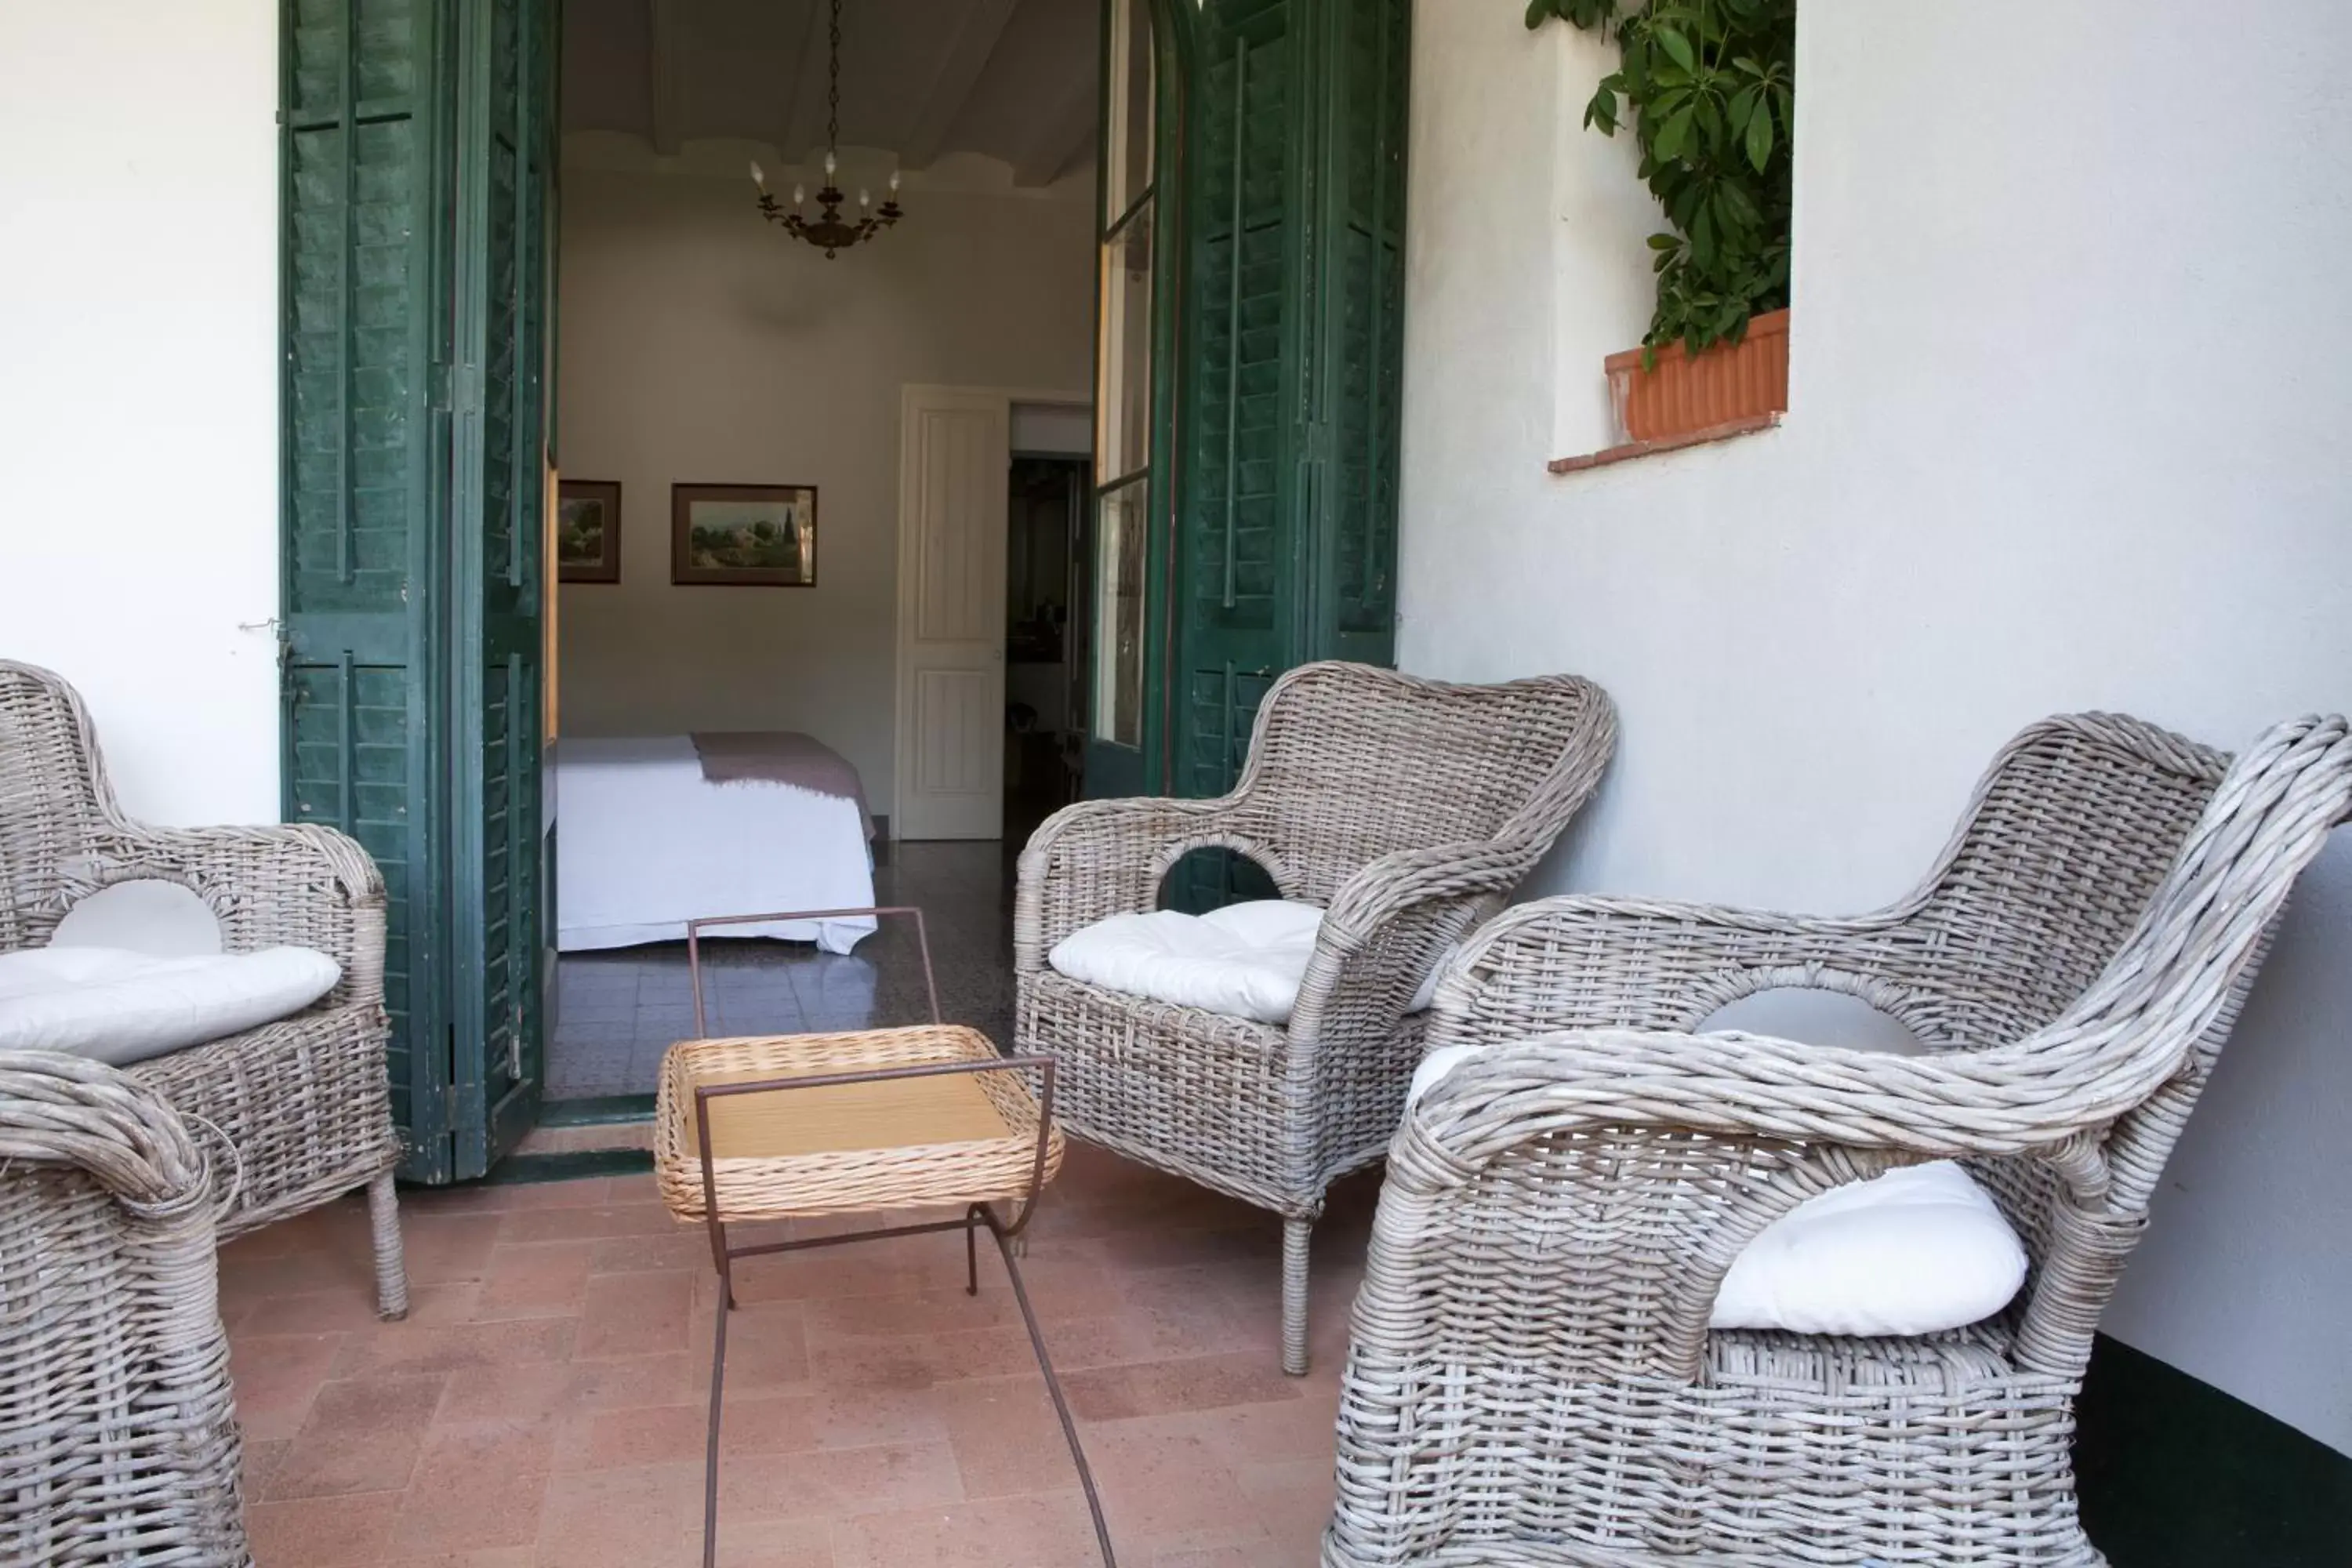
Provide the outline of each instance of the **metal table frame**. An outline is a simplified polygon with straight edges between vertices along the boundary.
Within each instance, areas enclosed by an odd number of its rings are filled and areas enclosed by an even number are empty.
[[[1116,1568],[1114,1551],[1094,1479],[1017,1264],[1013,1242],[1027,1229],[1042,1198],[1052,1131],[1055,1064],[1050,1056],[1001,1058],[998,1061],[949,1062],[695,1087],[694,1110],[707,1229],[719,1283],[707,1445],[703,1564],[714,1568],[722,1400],[730,1313],[735,1309],[731,1265],[750,1258],[856,1242],[962,1230],[967,1243],[967,1294],[978,1293],[977,1237],[983,1226],[996,1242],[1037,1362],[1073,1458],[1104,1564]],[[929,1077],[1034,1070],[1040,1075],[1037,1142],[1028,1190],[1009,1221],[990,1202],[972,1202],[962,1217],[746,1246],[730,1246],[718,1208],[709,1125],[709,1103],[713,1099]],[[915,923],[933,1025],[943,1025],[921,910],[894,906],[708,917],[688,921],[687,935],[697,1037],[707,1038],[699,951],[700,932],[709,927],[826,918],[911,916]]]

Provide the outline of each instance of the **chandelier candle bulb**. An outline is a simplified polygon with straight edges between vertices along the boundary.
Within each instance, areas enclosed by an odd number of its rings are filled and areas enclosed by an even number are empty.
[[[758,163],[751,163],[751,175],[760,191],[758,206],[762,217],[834,258],[842,249],[862,244],[905,216],[895,199],[901,182],[895,168],[888,180],[889,194],[878,211],[873,207],[869,188],[862,187],[857,192],[858,210],[853,216],[844,216],[845,194],[837,184],[842,0],[830,0],[830,14],[826,139],[823,184],[815,194],[818,212],[813,218],[804,210],[808,193],[803,184],[793,187],[793,210],[788,211],[769,191]]]

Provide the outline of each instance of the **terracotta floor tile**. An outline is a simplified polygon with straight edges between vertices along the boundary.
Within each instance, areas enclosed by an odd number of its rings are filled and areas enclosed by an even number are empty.
[[[276,1468],[263,1493],[267,1501],[402,1489],[409,1484],[446,1381],[442,1376],[373,1375],[328,1383],[320,1388],[292,1446]]]
[[[574,1421],[559,1446],[557,1466],[564,1471],[586,1471],[705,1462],[708,1426],[708,1405],[699,1403],[596,1413]],[[729,1428],[740,1426],[758,1431],[757,1402],[745,1401],[747,1413],[740,1423],[731,1420],[722,1430],[723,1437],[735,1436]],[[738,1413],[731,1407],[727,1414],[733,1418]]]
[[[499,1245],[491,1251],[484,1270],[475,1316],[481,1321],[579,1314],[583,1308],[585,1289],[599,1243],[590,1240]]]
[[[347,1337],[341,1333],[289,1336],[238,1334],[232,1337],[231,1372],[237,1418],[247,1437],[260,1439],[291,1437],[299,1431],[320,1388],[325,1384]]]
[[[1084,1420],[1100,1421],[1259,1404],[1296,1402],[1302,1396],[1298,1382],[1286,1376],[1261,1352],[1234,1353],[1075,1370],[1064,1377],[1066,1394],[1075,1414]]]
[[[1251,1500],[1259,1521],[1278,1548],[1295,1552],[1301,1563],[1315,1562],[1324,1530],[1329,1522],[1334,1501],[1335,1468],[1330,1458],[1258,1462],[1240,1468],[1239,1477],[1244,1491]]]
[[[442,1326],[401,1322],[382,1325],[368,1336],[352,1336],[337,1363],[338,1377],[383,1372],[437,1373],[475,1372],[535,1362],[562,1362],[571,1356],[576,1325],[570,1320],[529,1320],[518,1321]]]
[[[452,1381],[438,1418],[446,1423],[507,1418],[520,1421],[566,1417],[592,1410],[670,1405],[696,1400],[707,1394],[707,1365],[682,1354],[575,1363],[525,1363],[473,1369]]]
[[[504,1240],[515,1243],[668,1235],[677,1229],[677,1221],[658,1204],[607,1204],[588,1207],[553,1207],[509,1211],[505,1215],[500,1234]]]
[[[275,1502],[248,1502],[246,1512],[247,1529],[257,1568],[342,1568],[382,1563],[388,1547],[396,1513],[405,1493],[392,1491]]]
[[[505,1220],[496,1214],[471,1215],[428,1212],[404,1216],[403,1234],[404,1258],[412,1285],[480,1279]]]
[[[1066,1490],[1076,1485],[1074,1461],[1041,1376],[1027,1376],[969,1380],[941,1386],[934,1394],[941,1404],[966,1496],[976,1499]]]
[[[680,1552],[689,1528],[699,1529],[704,1468],[698,1464],[674,1464],[552,1477],[547,1485],[540,1519],[537,1562],[548,1568],[679,1568],[698,1559]]]
[[[574,1358],[583,1360],[637,1356],[681,1352],[688,1348],[688,1310],[693,1300],[693,1279],[682,1273],[635,1273],[591,1276],[585,1284]]]
[[[382,1321],[376,1310],[376,1294],[372,1279],[364,1284],[355,1282],[327,1290],[261,1297],[251,1301],[231,1323],[233,1337],[367,1331]],[[418,1285],[412,1279],[408,1322],[425,1325],[463,1322],[474,1314],[479,1287],[471,1282]]]
[[[1089,1427],[1082,1434],[1118,1540],[1154,1542],[1181,1538],[1186,1543],[1202,1546],[1243,1543],[1263,1536],[1253,1504],[1241,1489],[1229,1458],[1178,1418],[1147,1418]]]
[[[721,1568],[836,1568],[833,1542],[834,1528],[828,1521],[731,1521],[721,1518],[717,1560]],[[699,1522],[682,1540],[683,1561],[698,1563],[701,1541]]]
[[[551,1426],[545,1425],[506,1426],[490,1424],[430,1432],[394,1531],[393,1551],[404,1555],[501,1547],[527,1547],[535,1543],[552,1451]]]
[[[373,1568],[697,1568],[715,1279],[702,1232],[673,1224],[642,1177],[403,1195],[413,1258],[425,1258],[408,1323],[374,1321],[363,1206],[343,1202],[232,1244],[223,1254],[223,1288],[261,1568],[364,1563]],[[1069,1458],[998,1259],[983,1258],[980,1297],[964,1295],[962,1238],[947,1233],[764,1258],[742,1265],[730,1331],[719,1561],[743,1568],[1091,1564],[1093,1542]],[[1332,1412],[1368,1213],[1360,1194],[1318,1230],[1314,1258],[1314,1374],[1285,1380],[1276,1368],[1278,1285],[1270,1218],[1115,1158],[1076,1149],[1023,1265],[1058,1366],[1072,1392],[1127,1568],[1308,1568],[1328,1510]],[[737,1243],[933,1217],[912,1213],[740,1229]]]
[[[722,1455],[719,1490],[721,1517],[749,1520],[845,1516],[863,1510],[891,1510],[959,1501],[962,1494],[954,1458],[948,1444],[898,1445],[777,1455]]]
[[[1088,1513],[1079,1492],[1069,1491],[857,1515],[835,1526],[835,1568],[1087,1568],[1100,1562]]]
[[[811,1379],[811,1363],[801,1302],[785,1301],[761,1304],[740,1303],[730,1317],[725,1386],[730,1395],[802,1385]],[[715,1300],[696,1306],[688,1320],[689,1358],[699,1370],[696,1377],[698,1391],[707,1397],[715,1321]]]

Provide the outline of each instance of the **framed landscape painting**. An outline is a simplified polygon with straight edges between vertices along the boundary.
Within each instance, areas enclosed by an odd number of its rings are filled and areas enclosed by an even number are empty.
[[[672,582],[680,584],[812,586],[815,584],[816,487],[794,485],[757,486],[679,484],[673,486]]]
[[[616,584],[620,581],[621,487],[618,482],[561,479],[555,537],[558,582]]]

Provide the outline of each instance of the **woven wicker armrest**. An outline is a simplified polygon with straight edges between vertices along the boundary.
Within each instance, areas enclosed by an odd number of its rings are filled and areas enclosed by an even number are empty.
[[[45,1051],[0,1051],[0,1162],[28,1161],[70,1164],[87,1171],[133,1211],[150,1215],[210,1201],[205,1160],[180,1119],[158,1094],[113,1068],[72,1055]]]
[[[1236,831],[1235,800],[1228,797],[1214,799],[1128,798],[1081,802],[1059,810],[1036,829],[1019,856],[1014,937],[1015,968],[1030,972],[1042,968],[1052,948],[1068,934],[1113,915],[1155,909],[1161,881],[1170,867],[1192,847],[1224,845],[1248,848]]]
[[[1729,1000],[1769,986],[1801,985],[1850,992],[1885,1007],[1897,999],[1904,957],[1924,941],[1901,910],[1849,919],[1829,919],[1659,900],[1579,896],[1538,900],[1507,910],[1481,929],[1450,962],[1433,1003],[1428,1045],[1493,1044],[1557,1030],[1602,1026],[1689,1029]]]
[[[73,868],[80,886],[65,889],[68,903],[108,883],[152,879],[181,883],[201,896],[218,917],[227,951],[249,952],[275,946],[302,946],[326,953],[341,964],[344,973],[331,999],[337,1005],[382,1002],[386,896],[381,873],[361,845],[335,829],[308,824],[171,829],[132,824],[110,836],[98,861]]]
[[[1399,1135],[1392,1159],[1432,1161],[1465,1176],[1505,1149],[1539,1137],[1601,1128],[1647,1128],[1724,1138],[1831,1144],[1928,1158],[1997,1155],[2046,1149],[2107,1124],[2145,1100],[2179,1064],[2102,1047],[2116,1041],[2062,1025],[2021,1043],[1973,1053],[1925,1057],[1845,1049],[1736,1032],[1698,1034],[1620,1029],[1580,1029],[1486,1048],[1449,1073],[1416,1103]]]

